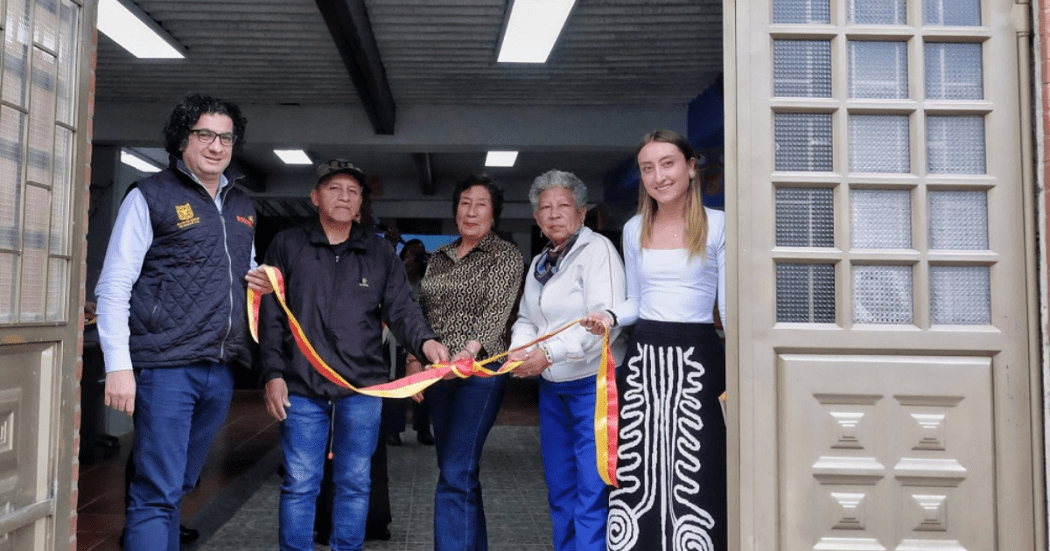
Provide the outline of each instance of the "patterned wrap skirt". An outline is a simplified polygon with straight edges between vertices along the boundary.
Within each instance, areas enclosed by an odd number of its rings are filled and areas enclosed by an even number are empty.
[[[723,551],[727,550],[726,427],[718,398],[725,389],[724,347],[712,324],[675,323],[639,320],[627,348],[626,359],[616,372],[620,405],[617,476],[620,486],[610,494],[607,539],[609,550],[682,551]]]

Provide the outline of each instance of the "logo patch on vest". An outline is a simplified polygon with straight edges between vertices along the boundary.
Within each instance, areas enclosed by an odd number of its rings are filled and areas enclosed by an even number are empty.
[[[176,213],[179,219],[178,228],[182,229],[191,225],[200,223],[199,217],[196,217],[190,204],[187,203],[182,205],[176,205]]]
[[[254,229],[254,216],[250,215],[246,217],[239,215],[236,216],[236,220],[246,225],[250,228]]]

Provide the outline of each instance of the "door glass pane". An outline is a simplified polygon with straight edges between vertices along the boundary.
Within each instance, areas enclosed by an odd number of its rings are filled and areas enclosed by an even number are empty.
[[[827,264],[810,264],[785,263],[776,265],[777,322],[813,323],[833,323],[835,319],[835,293],[834,266]]]
[[[34,41],[51,52],[56,52],[58,45],[58,16],[59,2],[56,0],[35,0],[35,19],[33,25],[34,37]]]
[[[929,191],[929,240],[931,249],[952,250],[988,250],[988,216],[986,191]]]
[[[49,187],[51,184],[55,121],[55,90],[57,66],[55,57],[39,49],[34,49],[34,61],[30,110],[29,149],[27,169],[27,181],[39,183]]]
[[[980,0],[923,0],[923,20],[926,25],[945,26],[977,26],[981,25]]]
[[[949,100],[978,100],[983,98],[982,45],[974,43],[927,43],[924,48],[926,99]]]
[[[0,323],[10,323],[14,321],[15,305],[15,301],[17,294],[18,283],[17,270],[18,264],[16,255],[12,253],[0,253]]]
[[[872,99],[908,99],[908,71],[906,43],[897,42],[849,41],[849,83],[850,97]]]
[[[847,19],[851,24],[866,25],[902,25],[906,23],[906,2],[902,0],[847,0]]]
[[[50,221],[50,191],[36,186],[27,186],[23,244],[20,321],[27,322],[44,320],[46,282],[47,254]]]
[[[71,254],[69,243],[70,196],[73,184],[72,161],[74,154],[74,132],[62,127],[56,127],[56,131],[52,196],[51,235],[50,253],[60,255],[67,255]]]
[[[861,265],[853,267],[853,322],[864,324],[913,324],[913,271],[911,266],[870,266]]]
[[[30,45],[29,27],[30,17],[30,6],[28,0],[7,0],[7,8],[6,21],[3,32],[5,38],[4,43],[4,56],[2,86],[2,99],[20,107],[24,107],[27,99],[26,88],[28,77]]]
[[[776,190],[776,245],[783,247],[834,247],[834,229],[833,190],[825,188],[810,189],[796,188],[781,188]]]
[[[932,174],[986,174],[985,158],[985,135],[983,118],[979,116],[928,116],[927,121],[927,144],[928,172]]]
[[[781,97],[831,97],[831,41],[787,40],[775,40],[773,44],[774,52],[774,95]]]
[[[67,282],[69,261],[63,258],[51,258],[48,263],[47,284],[47,321],[66,321],[66,311],[68,283]]]
[[[80,18],[80,7],[68,0],[63,0],[60,12],[60,29],[59,64],[57,91],[57,104],[56,117],[59,122],[72,126],[75,121],[76,81],[79,42],[77,41]]]
[[[990,289],[989,268],[969,266],[930,266],[930,277],[931,321],[935,324],[962,325],[984,325],[990,323]]]
[[[775,166],[777,171],[832,171],[832,118],[830,114],[796,113],[781,113],[775,115],[774,122],[775,156]]]
[[[826,24],[830,22],[830,0],[774,0],[772,5],[773,11],[773,23],[788,24]]]
[[[909,122],[907,116],[885,115],[852,115],[849,120],[850,142],[850,170],[854,172],[895,173],[910,173],[910,145]]]
[[[0,249],[16,250],[20,248],[20,219],[23,200],[23,184],[22,171],[25,124],[25,115],[10,107],[0,105]]]
[[[862,249],[911,249],[911,193],[906,190],[852,190],[851,195],[852,225],[852,247]]]

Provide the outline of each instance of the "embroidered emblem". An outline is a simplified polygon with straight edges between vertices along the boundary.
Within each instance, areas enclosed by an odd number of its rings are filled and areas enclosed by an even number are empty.
[[[250,228],[254,228],[254,216],[250,215],[246,217],[239,215],[235,218],[240,222],[246,225]]]
[[[176,213],[179,219],[178,228],[181,229],[201,222],[200,221],[199,217],[196,217],[190,204],[187,203],[182,205],[175,205]]]
[[[194,214],[191,206],[188,203],[183,205],[176,205],[176,211],[180,221],[188,220],[193,218]]]
[[[362,278],[360,283],[359,286],[362,287],[369,287],[369,285],[367,279],[368,278]]]

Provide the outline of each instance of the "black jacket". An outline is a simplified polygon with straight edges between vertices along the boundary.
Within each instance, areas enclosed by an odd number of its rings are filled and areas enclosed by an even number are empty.
[[[426,340],[438,338],[426,322],[413,296],[402,264],[389,243],[354,223],[349,240],[337,245],[330,244],[318,220],[305,226],[280,232],[269,246],[264,263],[280,269],[283,274],[287,303],[319,356],[348,382],[357,388],[387,382],[388,369],[384,364],[382,350],[382,321],[386,323],[398,340],[422,359],[422,345]],[[259,332],[263,382],[283,376],[290,393],[332,399],[352,393],[332,383],[315,370],[294,342],[285,314],[274,296],[265,296],[261,302]]]
[[[135,368],[180,366],[201,361],[228,362],[244,351],[246,334],[246,284],[244,277],[250,268],[255,225],[255,212],[251,199],[231,184],[220,190],[223,207],[221,214],[209,193],[189,176],[183,162],[173,160],[171,167],[134,184],[141,192],[148,206],[153,238],[131,293],[129,325],[130,331],[129,348]],[[226,176],[232,182],[239,180],[241,175],[228,171]]]

